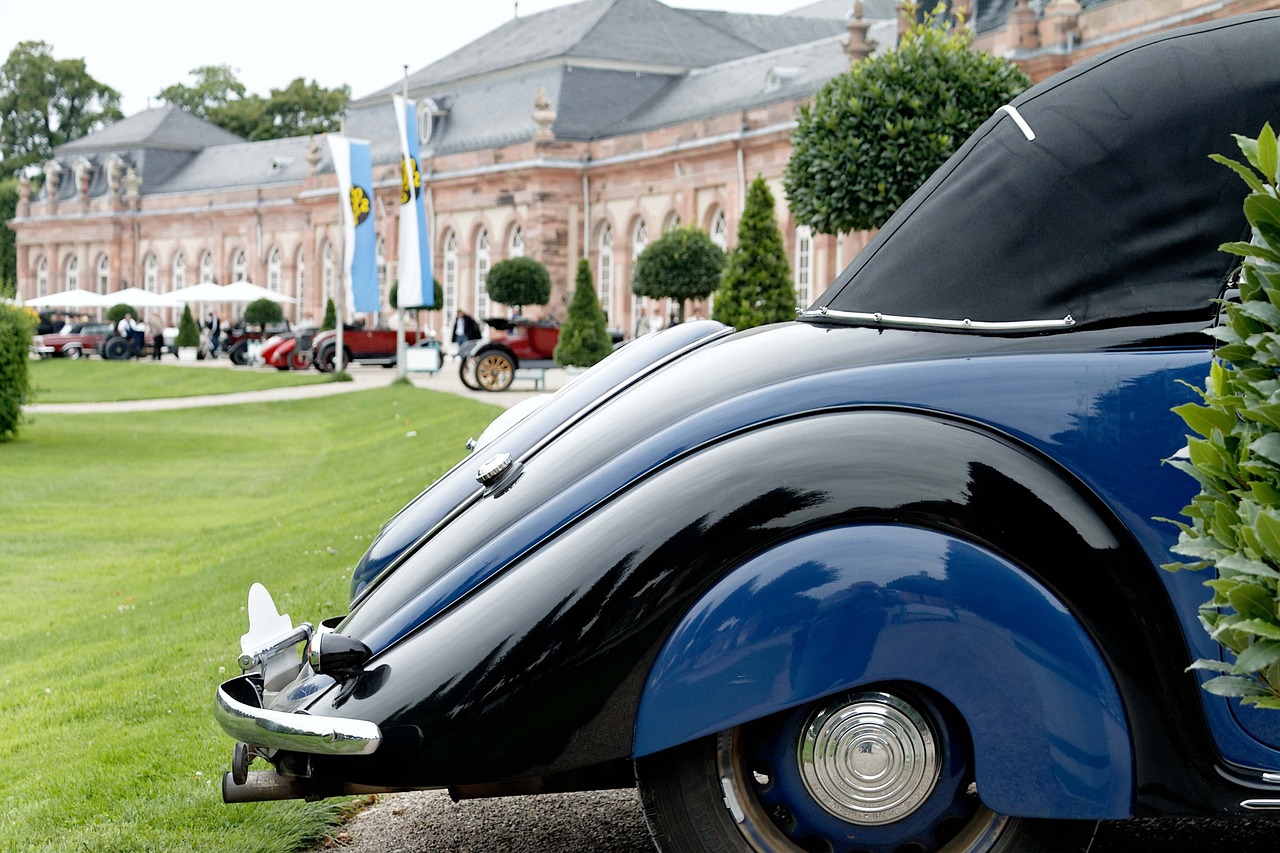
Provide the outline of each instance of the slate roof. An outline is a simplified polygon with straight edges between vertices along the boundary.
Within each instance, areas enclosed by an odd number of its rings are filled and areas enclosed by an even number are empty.
[[[242,138],[174,106],[165,106],[148,109],[113,124],[94,134],[63,144],[55,149],[55,156],[133,149],[169,150],[194,152],[213,146],[244,142]]]

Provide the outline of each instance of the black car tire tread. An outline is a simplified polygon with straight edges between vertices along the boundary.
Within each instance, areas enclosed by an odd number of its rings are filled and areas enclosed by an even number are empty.
[[[637,782],[645,819],[656,847],[663,853],[758,853],[741,832],[727,806],[716,768],[717,736],[711,736],[637,760],[636,766]],[[1096,822],[1084,821],[1038,820],[1011,818],[993,844],[964,848],[964,853],[1082,853],[1088,849],[1097,826]],[[799,846],[786,845],[768,853],[804,853]]]

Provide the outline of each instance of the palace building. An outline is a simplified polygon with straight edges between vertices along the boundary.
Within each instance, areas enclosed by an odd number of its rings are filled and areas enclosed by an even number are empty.
[[[866,0],[851,11],[849,0],[823,0],[774,16],[674,8],[656,0],[584,0],[504,23],[470,45],[350,103],[342,133],[372,142],[379,275],[384,307],[396,273],[400,172],[393,95],[405,92],[416,101],[435,278],[443,285],[444,305],[420,319],[447,338],[448,319],[458,307],[480,318],[507,312],[488,301],[486,271],[502,259],[527,254],[550,271],[554,293],[544,312],[563,319],[579,258],[588,257],[599,299],[612,327],[629,334],[644,307],[629,289],[634,259],[649,241],[674,224],[697,224],[723,247],[732,248],[748,184],[762,174],[777,198],[776,215],[792,265],[798,305],[807,305],[868,240],[868,234],[816,235],[793,220],[781,185],[798,108],[851,62],[894,43],[900,26],[894,0]],[[299,300],[286,308],[294,321],[319,318],[336,290],[342,250],[341,213],[325,140],[307,137],[250,143],[171,106],[139,113],[57,149],[37,190],[23,181],[15,219],[19,300],[77,287],[108,293],[133,286],[162,293],[202,281],[249,280]],[[1010,57],[1038,81],[1121,41],[1167,28],[1275,7],[1276,0],[1229,0],[1198,4],[1189,0],[978,0],[969,17],[979,47]]]

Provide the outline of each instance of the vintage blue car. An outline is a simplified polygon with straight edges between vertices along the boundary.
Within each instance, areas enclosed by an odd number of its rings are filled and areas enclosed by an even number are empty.
[[[1160,815],[1254,815],[1280,809],[1280,712],[1254,711],[1203,691],[1190,662],[1222,654],[1197,621],[1205,574],[1167,571],[1177,518],[1198,484],[1165,461],[1186,445],[1188,429],[1171,408],[1193,399],[1215,356],[1209,335],[1236,261],[1217,247],[1246,235],[1242,182],[1208,155],[1238,156],[1232,136],[1280,124],[1280,14],[1268,13],[1169,32],[1111,51],[1032,88],[993,116],[903,207],[825,293],[794,322],[739,333],[710,321],[687,323],[638,340],[483,438],[477,449],[389,521],[354,569],[349,613],[295,629],[258,585],[252,591],[240,675],[216,689],[215,716],[237,743],[222,793],[231,802],[438,787],[464,798],[638,785],[656,844],[664,851],[1052,851],[1085,848],[1097,820]]]

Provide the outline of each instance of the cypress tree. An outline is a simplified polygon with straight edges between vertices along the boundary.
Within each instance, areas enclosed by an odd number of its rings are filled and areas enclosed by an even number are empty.
[[[321,330],[331,330],[336,328],[337,321],[336,316],[336,307],[332,298],[329,298],[326,303],[325,313],[321,327]]]
[[[739,224],[737,244],[730,254],[714,303],[713,319],[741,330],[775,322],[791,320],[795,317],[796,297],[787,256],[774,214],[774,198],[762,176],[757,176],[748,189],[742,218]]]
[[[566,321],[561,327],[558,342],[553,354],[555,361],[562,366],[590,367],[612,353],[612,340],[607,330],[607,318],[600,306],[592,282],[589,262],[584,258],[579,261],[574,292],[569,305]]]

